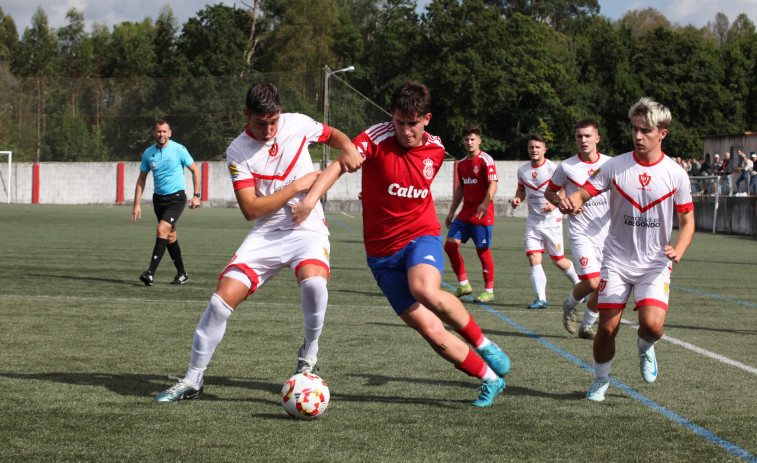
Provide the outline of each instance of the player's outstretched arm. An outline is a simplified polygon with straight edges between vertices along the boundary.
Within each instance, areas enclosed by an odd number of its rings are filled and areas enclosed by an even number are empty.
[[[290,183],[280,190],[270,195],[258,197],[256,195],[254,187],[243,188],[235,191],[235,193],[240,209],[247,220],[252,221],[275,212],[282,207],[295,196],[300,193],[309,189],[320,175],[322,171],[316,171],[307,174],[307,175]]]
[[[665,255],[674,263],[678,263],[681,259],[691,243],[695,232],[695,222],[693,210],[682,213],[678,212],[679,231],[675,246],[665,246]]]

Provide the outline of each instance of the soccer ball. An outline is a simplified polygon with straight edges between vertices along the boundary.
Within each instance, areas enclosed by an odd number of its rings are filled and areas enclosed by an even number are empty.
[[[286,412],[293,418],[304,420],[312,420],[324,414],[330,402],[330,394],[329,389],[325,382],[318,376],[310,373],[301,373],[293,376],[284,384],[281,393],[282,404]]]

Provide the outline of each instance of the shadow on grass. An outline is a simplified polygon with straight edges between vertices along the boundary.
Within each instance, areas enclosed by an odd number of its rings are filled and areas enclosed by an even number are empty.
[[[729,333],[733,334],[737,334],[752,335],[757,334],[757,329],[721,329],[715,328],[708,326],[702,326],[682,325],[666,323],[664,328],[674,328],[696,330],[703,330],[707,331]]]
[[[83,276],[61,275],[41,274],[27,274],[28,277],[55,278],[69,280],[102,282],[106,283],[125,284],[133,286],[146,286],[136,278],[133,280],[111,279],[107,278],[87,277]]]

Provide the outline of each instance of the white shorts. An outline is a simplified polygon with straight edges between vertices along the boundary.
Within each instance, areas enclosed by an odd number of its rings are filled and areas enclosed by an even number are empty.
[[[608,265],[603,265],[600,278],[598,301],[598,309],[624,309],[632,289],[635,303],[634,311],[640,307],[649,305],[659,307],[667,311],[669,298],[669,287],[672,268],[668,265],[661,267],[630,271],[626,269],[620,270]]]
[[[603,246],[599,246],[590,241],[588,237],[570,240],[571,250],[576,271],[579,278],[582,281],[600,277],[601,266],[603,250]]]
[[[563,233],[562,224],[560,223],[556,226],[552,226],[548,227],[542,226],[537,227],[526,225],[525,242],[525,249],[526,255],[537,253],[543,253],[546,248],[550,256],[553,260],[558,260],[564,257]]]
[[[281,269],[288,267],[296,274],[302,266],[313,264],[322,266],[329,272],[329,265],[330,243],[327,235],[316,232],[304,230],[279,230],[260,233],[250,233],[236,252],[233,258],[221,273],[219,279],[225,277],[233,278],[245,284],[250,290],[248,295],[253,293],[256,289],[278,274]]]

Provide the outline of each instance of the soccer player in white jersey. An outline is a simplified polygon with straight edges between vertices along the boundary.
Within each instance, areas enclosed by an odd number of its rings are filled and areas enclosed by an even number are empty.
[[[452,364],[457,369],[480,380],[479,396],[471,405],[488,408],[505,387],[504,377],[510,370],[510,359],[495,343],[489,340],[458,298],[441,288],[444,259],[441,236],[441,229],[430,190],[433,181],[444,159],[444,148],[439,138],[424,131],[431,118],[431,97],[427,87],[418,81],[406,81],[394,91],[391,100],[392,121],[374,125],[357,136],[353,141],[364,158],[362,166],[362,194],[364,239],[368,264],[378,285],[399,317],[424,338],[437,354]],[[302,202],[292,209],[296,220],[300,219],[299,212],[309,210],[335,181],[340,171],[329,166],[314,184]],[[445,328],[445,324],[461,335],[462,340]]]
[[[579,280],[571,261],[565,258],[564,254],[562,220],[563,216],[554,205],[545,199],[544,193],[556,167],[555,163],[544,158],[547,150],[545,140],[541,135],[533,134],[529,137],[528,150],[530,161],[518,169],[518,185],[515,197],[511,202],[511,208],[516,209],[525,198],[529,207],[525,236],[525,252],[530,262],[530,278],[537,296],[535,301],[527,307],[531,309],[546,309],[548,305],[546,293],[547,278],[542,266],[542,255],[546,247],[554,265],[575,285]]]
[[[257,83],[248,90],[244,112],[248,123],[244,131],[227,147],[227,162],[237,202],[245,218],[256,223],[221,274],[217,287],[195,331],[189,367],[185,377],[154,399],[159,402],[172,402],[199,397],[203,393],[204,373],[217,346],[224,336],[227,320],[241,302],[286,267],[293,272],[299,284],[304,321],[304,342],[298,353],[296,373],[313,372],[317,361],[318,342],[323,326],[328,298],[327,285],[330,270],[328,230],[320,204],[316,205],[304,220],[297,223],[292,219],[291,207],[303,198],[320,173],[314,171],[307,145],[316,142],[341,150],[339,168],[354,172],[363,162],[349,137],[340,131],[322,124],[302,114],[281,113],[281,100],[277,88],[271,83]]]
[[[583,205],[592,197],[609,190],[610,216],[610,231],[605,241],[598,296],[599,324],[593,346],[595,379],[586,397],[593,401],[603,401],[609,385],[609,374],[615,351],[615,337],[618,331],[623,311],[632,290],[639,321],[637,344],[642,378],[648,383],[655,381],[659,370],[653,345],[662,337],[668,305],[672,264],[679,262],[693,239],[695,228],[693,205],[689,180],[686,172],[662,151],[662,140],[666,137],[672,116],[668,108],[646,97],[639,100],[629,111],[633,139],[635,150],[611,159],[592,175],[583,187],[560,202],[560,210],[565,213],[576,214],[583,213]],[[675,210],[680,230],[674,246],[670,245]]]
[[[444,249],[450,260],[451,266],[458,279],[458,286],[455,291],[455,296],[461,297],[472,292],[472,288],[468,280],[464,262],[459,249],[461,244],[472,238],[481,263],[484,282],[484,291],[475,298],[475,302],[491,302],[495,300],[493,291],[494,277],[494,266],[491,252],[492,232],[494,220],[494,206],[492,201],[497,189],[498,182],[495,164],[491,156],[480,149],[481,139],[481,129],[476,126],[468,126],[463,129],[463,141],[468,155],[457,164],[457,182],[449,212],[445,220],[448,231]],[[456,218],[455,213],[462,201],[463,206]]]
[[[580,282],[574,286],[568,298],[563,304],[563,325],[570,334],[578,332],[578,336],[585,339],[594,339],[592,326],[598,317],[596,306],[603,246],[609,227],[609,212],[607,194],[603,193],[595,197],[583,205],[585,211],[577,216],[568,215],[568,235],[574,263]],[[596,150],[600,139],[597,122],[590,119],[582,119],[575,124],[575,140],[579,151],[576,155],[561,162],[553,175],[545,192],[545,198],[557,207],[561,199],[557,192],[564,189],[567,196],[581,188],[588,178],[610,158]],[[588,296],[589,298],[580,327],[576,328],[576,308],[579,302]]]

